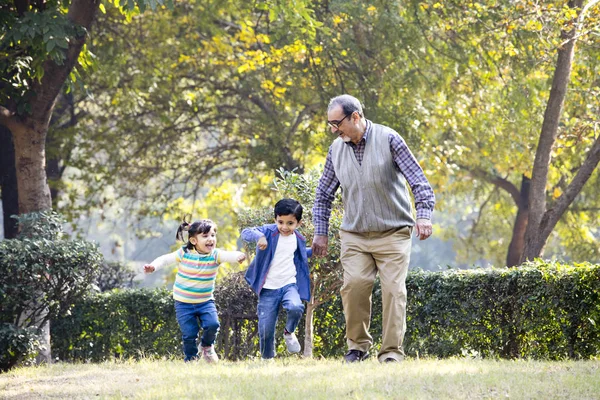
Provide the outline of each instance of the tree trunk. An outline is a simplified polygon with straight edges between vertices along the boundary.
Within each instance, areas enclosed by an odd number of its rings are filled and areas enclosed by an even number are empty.
[[[518,265],[524,250],[526,228],[528,223],[529,209],[529,195],[530,179],[523,174],[520,192],[519,201],[517,204],[518,209],[514,225],[510,244],[508,250],[506,265],[508,267],[512,267]]]
[[[51,209],[51,199],[45,171],[45,143],[47,127],[40,124],[34,123],[28,126],[24,124],[16,124],[13,130],[13,137],[15,148],[16,172],[18,187],[18,206],[21,213],[28,213],[30,212]]]
[[[18,214],[18,197],[17,182],[15,164],[15,159],[14,146],[10,130],[4,126],[0,124],[0,190],[2,201],[4,236],[5,239],[11,239],[16,237],[18,232],[18,228],[16,220],[10,217]]]
[[[313,321],[315,308],[314,301],[314,297],[315,296],[311,297],[311,301],[307,303],[305,321],[305,328],[304,351],[304,357],[309,358],[313,358],[314,338],[314,330]]]
[[[577,30],[574,23],[571,31],[563,31],[560,36],[564,43],[558,50],[558,55],[550,93],[544,116],[540,137],[537,148],[533,167],[529,200],[529,220],[525,235],[525,246],[521,261],[531,260],[542,255],[545,244],[549,234],[545,235],[542,228],[542,221],[546,212],[546,189],[552,149],[558,134],[558,127],[571,72],[575,48]],[[569,8],[581,8],[583,0],[569,1]]]

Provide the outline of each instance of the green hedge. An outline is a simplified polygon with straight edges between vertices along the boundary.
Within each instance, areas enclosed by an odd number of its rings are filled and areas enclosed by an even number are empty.
[[[176,321],[171,292],[165,289],[147,290],[116,290],[90,296],[75,305],[70,314],[53,320],[51,324],[51,333],[53,356],[63,360],[73,360],[98,362],[113,358],[124,358],[157,357],[178,355],[181,351],[179,328]]]
[[[407,282],[409,301],[407,316],[408,328],[405,347],[408,354],[444,357],[462,354],[466,351],[486,357],[551,359],[576,358],[592,358],[600,355],[600,265],[586,264],[571,266],[539,261],[516,268],[459,271],[453,270],[436,273],[419,272],[411,273]]]
[[[587,359],[600,356],[600,265],[587,264],[572,266],[550,263],[538,262],[517,268],[503,269],[451,270],[437,272],[410,271],[407,280],[408,297],[407,330],[404,345],[407,355],[443,357],[470,355],[485,357],[550,359],[579,358]],[[94,296],[77,305],[71,315],[52,322],[53,350],[61,359],[98,361],[113,357],[137,357],[143,354],[157,356],[180,355],[180,334],[174,315],[171,294],[164,290],[125,290]],[[220,283],[216,295],[222,326],[217,350],[231,360],[257,355],[255,314],[256,298],[242,282],[239,273]],[[341,301],[338,297],[316,309],[314,322],[315,356],[341,356],[345,351],[344,322]],[[373,294],[373,316],[371,331],[376,345],[381,341],[381,287],[376,283]],[[240,320],[235,332],[230,324],[225,325],[225,316],[245,316],[247,320]],[[304,335],[301,329],[298,337],[302,341]],[[231,343],[243,344],[232,348]]]

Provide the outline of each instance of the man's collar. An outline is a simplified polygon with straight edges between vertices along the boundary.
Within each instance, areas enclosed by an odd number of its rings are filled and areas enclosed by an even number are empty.
[[[370,120],[368,120],[365,118],[366,123],[366,127],[365,132],[363,136],[363,138],[365,141],[367,140],[370,133],[372,129],[372,124]]]

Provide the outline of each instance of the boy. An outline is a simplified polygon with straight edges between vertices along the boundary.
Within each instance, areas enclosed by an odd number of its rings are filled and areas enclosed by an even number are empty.
[[[245,275],[247,282],[259,297],[257,311],[259,326],[260,350],[263,359],[272,359],[275,355],[275,331],[280,304],[286,310],[287,320],[284,332],[284,338],[289,353],[299,353],[300,345],[294,332],[304,311],[302,300],[306,301],[310,300],[310,282],[307,258],[312,255],[312,249],[306,247],[306,239],[296,230],[301,223],[303,209],[298,201],[291,199],[282,199],[276,203],[274,209],[275,223],[242,230],[241,237],[245,242],[257,242],[257,252]]]

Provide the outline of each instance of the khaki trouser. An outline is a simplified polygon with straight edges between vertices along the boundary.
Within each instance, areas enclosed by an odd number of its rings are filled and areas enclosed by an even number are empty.
[[[369,331],[372,301],[372,290],[377,271],[381,280],[383,312],[382,319],[382,345],[378,355],[380,362],[389,357],[400,360],[405,356],[402,348],[403,340],[406,329],[406,287],[405,283],[410,256],[412,227],[406,227],[383,232],[355,233],[340,230],[341,246],[341,261],[344,271],[344,282],[341,293],[346,323],[346,335],[348,350],[368,351],[373,343]]]

